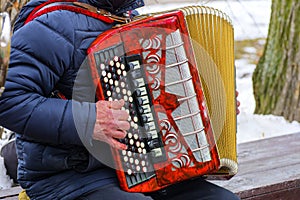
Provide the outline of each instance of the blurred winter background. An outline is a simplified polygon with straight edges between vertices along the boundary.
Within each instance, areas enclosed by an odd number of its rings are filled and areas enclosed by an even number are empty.
[[[240,110],[241,112],[238,116],[238,128],[237,139],[238,143],[242,143],[292,133],[300,132],[300,123],[294,122],[288,122],[281,117],[270,115],[259,115],[253,114],[255,106],[255,104],[252,87],[252,74],[255,68],[259,58],[262,54],[268,31],[268,26],[270,18],[271,8],[271,0],[207,0],[199,1],[195,0],[191,4],[192,0],[182,0],[181,3],[164,4],[163,2],[181,2],[178,0],[146,0],[147,6],[138,10],[141,13],[146,13],[158,11],[162,11],[179,7],[190,5],[201,4],[217,8],[228,14],[233,22],[235,33],[236,74],[237,88],[239,95],[238,99],[241,103]],[[6,175],[3,163],[0,157],[0,188],[7,188],[11,187],[11,182]],[[0,141],[0,147],[5,141],[5,133],[3,138]]]

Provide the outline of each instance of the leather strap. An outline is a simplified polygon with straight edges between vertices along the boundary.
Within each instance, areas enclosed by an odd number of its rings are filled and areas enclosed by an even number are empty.
[[[51,12],[58,10],[68,10],[74,12],[80,13],[98,19],[107,23],[112,23],[116,22],[121,23],[127,23],[131,21],[132,20],[128,17],[121,17],[114,15],[107,11],[102,9],[99,9],[91,5],[84,3],[79,2],[72,0],[51,0],[53,1],[48,1],[35,8],[30,14],[27,19],[26,18],[25,24],[42,15]]]
[[[80,2],[73,2],[73,4],[79,6],[88,10],[95,13],[108,17],[115,21],[123,23],[128,23],[132,20],[128,17],[120,17],[116,15],[114,15],[107,11],[103,9],[99,9],[89,4],[84,3]]]

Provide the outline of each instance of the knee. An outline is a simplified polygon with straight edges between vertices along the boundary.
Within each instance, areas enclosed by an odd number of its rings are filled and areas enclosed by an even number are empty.
[[[213,199],[218,200],[240,200],[240,199],[237,195],[230,191],[225,189],[224,189],[220,191],[219,190],[216,194],[216,197]]]

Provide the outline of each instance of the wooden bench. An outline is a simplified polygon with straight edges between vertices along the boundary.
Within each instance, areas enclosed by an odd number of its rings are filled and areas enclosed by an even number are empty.
[[[244,143],[238,145],[238,150],[239,170],[238,174],[228,181],[211,181],[230,190],[239,195],[242,199],[247,200],[295,200],[300,199],[300,133],[296,133],[252,142]],[[13,200],[17,200],[18,193],[22,190],[19,186],[13,188],[4,190],[0,190],[0,199]]]
[[[0,190],[0,199],[11,200],[18,200],[18,195],[21,191],[22,190],[21,187],[13,187],[9,189]]]
[[[228,181],[213,181],[213,182],[230,190],[239,195],[242,199],[249,200],[295,200],[300,199],[300,133],[292,134],[240,144],[239,143],[238,148],[239,171],[238,174]]]

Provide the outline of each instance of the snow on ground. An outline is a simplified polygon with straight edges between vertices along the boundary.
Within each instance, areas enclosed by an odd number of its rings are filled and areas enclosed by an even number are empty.
[[[237,85],[237,89],[240,93],[238,98],[241,103],[240,109],[241,113],[238,117],[238,143],[241,143],[266,138],[293,133],[300,132],[300,123],[295,122],[289,123],[281,117],[270,115],[257,115],[253,114],[255,104],[252,87],[252,74],[256,66],[249,61],[249,57],[257,55],[257,49],[253,47],[246,47],[247,56],[244,57],[236,61]],[[235,30],[235,40],[242,40],[258,38],[266,38],[267,34],[271,8],[271,0],[254,0],[242,1],[229,0],[225,1],[210,1],[204,5],[217,8],[228,14],[232,20]],[[195,5],[195,3],[183,4],[153,5],[139,9],[140,13],[147,13],[157,11],[162,11],[188,5]],[[0,157],[0,188],[7,188],[11,186],[11,182],[5,174],[5,169],[3,165],[3,161]],[[0,146],[3,141],[0,140]]]
[[[3,189],[11,188],[12,184],[12,182],[9,177],[9,176],[6,175],[6,170],[4,164],[3,158],[1,156],[0,159],[0,190]]]
[[[245,59],[241,59],[236,61],[237,71],[237,89],[240,93],[238,99],[241,103],[240,110],[241,111],[238,117],[238,126],[237,142],[240,143],[266,138],[273,137],[281,135],[293,133],[300,132],[300,124],[296,122],[289,123],[282,117],[271,115],[259,115],[253,114],[255,107],[255,102],[253,94],[252,83],[252,74],[256,66],[247,62],[249,61]]]
[[[4,165],[4,161],[2,157],[0,155],[0,190],[2,189],[6,189],[11,187],[12,185],[12,180],[10,180],[9,176],[6,175],[6,169]],[[5,137],[8,136],[8,132],[11,132],[7,130],[5,130],[2,136],[2,138],[0,138],[0,150],[1,148],[8,140],[9,139]]]

